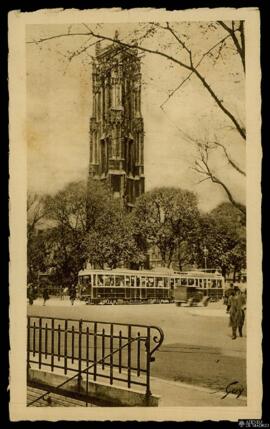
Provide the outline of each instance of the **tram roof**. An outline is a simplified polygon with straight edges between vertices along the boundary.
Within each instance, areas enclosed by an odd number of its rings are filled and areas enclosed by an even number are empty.
[[[221,273],[209,273],[201,271],[196,271],[176,272],[169,269],[157,271],[158,270],[136,270],[122,269],[118,268],[116,269],[87,269],[79,271],[79,275],[85,275],[98,274],[111,275],[109,274],[118,275],[143,275],[152,276],[169,277],[173,276],[176,277],[180,276],[195,277],[222,277]]]

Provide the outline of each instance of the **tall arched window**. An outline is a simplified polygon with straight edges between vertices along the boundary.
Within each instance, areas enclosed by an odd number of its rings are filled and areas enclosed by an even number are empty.
[[[120,146],[121,140],[120,142],[121,136],[121,127],[120,123],[117,123],[116,128],[116,157],[119,157],[120,155]]]

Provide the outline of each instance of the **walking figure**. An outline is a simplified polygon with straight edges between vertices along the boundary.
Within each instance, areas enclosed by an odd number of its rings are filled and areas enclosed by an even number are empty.
[[[226,306],[226,313],[229,313],[230,311],[230,298],[235,292],[233,283],[231,283],[230,286],[230,288],[225,292],[224,303]]]
[[[49,298],[49,293],[47,288],[44,288],[43,293],[43,298],[44,302],[43,300],[43,304],[44,306],[46,302]]]
[[[72,287],[70,291],[70,296],[71,304],[74,305],[74,302],[76,298],[76,291],[74,287]]]
[[[230,325],[232,328],[232,339],[236,339],[237,333],[237,329],[239,332],[239,336],[242,337],[243,335],[242,331],[245,319],[245,306],[246,302],[245,298],[241,293],[240,289],[236,286],[234,289],[234,294],[229,297],[230,311]]]

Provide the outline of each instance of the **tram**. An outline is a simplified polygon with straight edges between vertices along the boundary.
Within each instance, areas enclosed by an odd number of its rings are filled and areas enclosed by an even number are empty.
[[[175,298],[175,290],[183,286],[194,286],[197,290],[202,292],[203,296],[207,296],[215,300],[223,298],[224,288],[224,279],[220,273],[210,273],[197,271],[176,273],[176,272],[165,273],[160,271],[116,269],[112,270],[103,270],[87,269],[79,272],[78,281],[78,297],[90,303],[101,303],[105,304],[120,303],[145,303],[174,302]]]

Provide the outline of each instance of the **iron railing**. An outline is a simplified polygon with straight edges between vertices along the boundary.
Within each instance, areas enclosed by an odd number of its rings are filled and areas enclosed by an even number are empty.
[[[27,368],[48,368],[51,372],[58,371],[68,375],[73,374],[57,388],[60,388],[69,381],[78,377],[78,383],[85,376],[87,389],[89,380],[107,382],[111,385],[117,383],[128,388],[134,385],[145,389],[146,396],[151,396],[150,383],[151,362],[155,361],[154,353],[162,344],[164,336],[162,329],[155,326],[139,325],[107,322],[56,318],[33,316],[28,316],[27,331]]]

